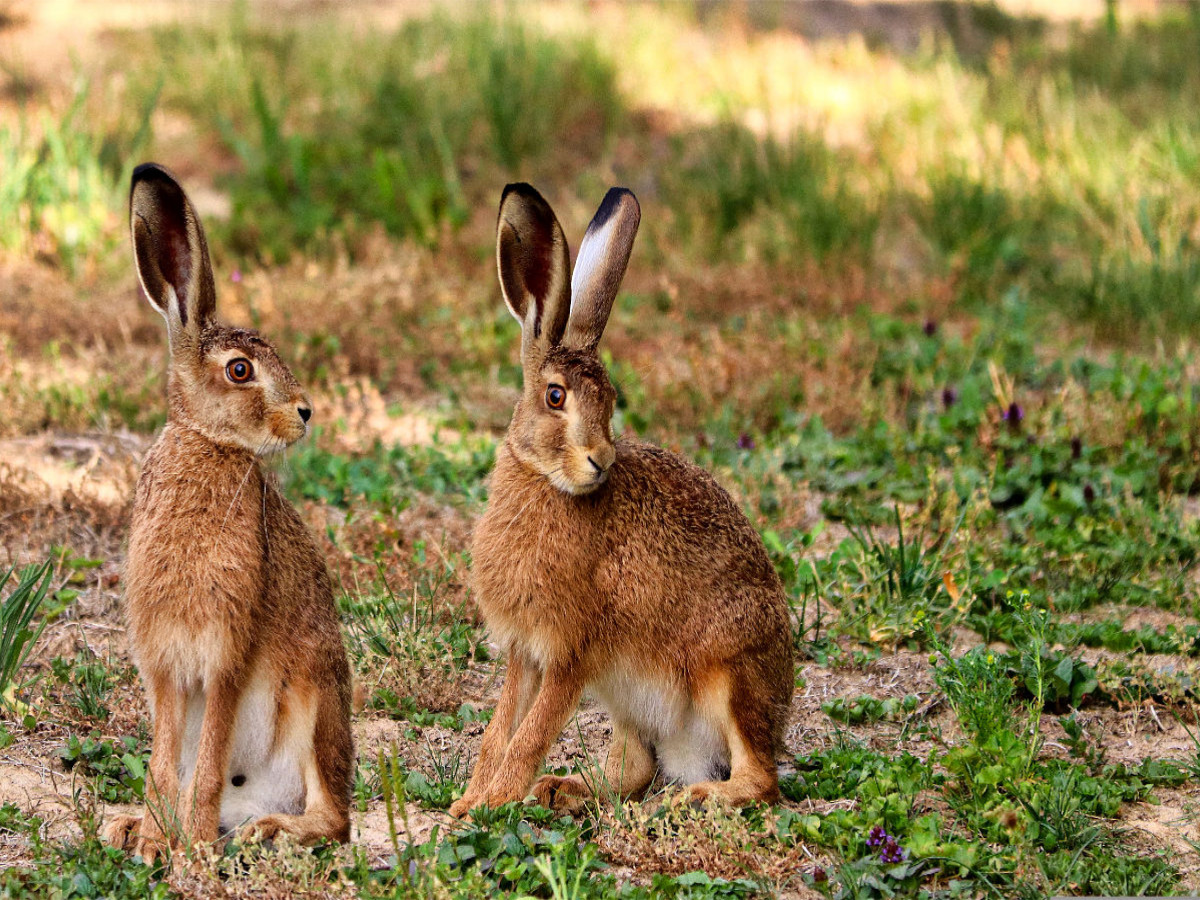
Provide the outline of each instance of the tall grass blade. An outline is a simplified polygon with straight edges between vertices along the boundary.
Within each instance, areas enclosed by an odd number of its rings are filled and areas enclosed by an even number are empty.
[[[28,566],[19,573],[15,586],[6,598],[0,601],[0,703],[12,704],[9,686],[45,627],[45,620],[35,626],[32,622],[47,593],[51,579],[51,562],[47,561],[40,566]],[[0,594],[12,579],[16,571],[14,566],[0,580]]]

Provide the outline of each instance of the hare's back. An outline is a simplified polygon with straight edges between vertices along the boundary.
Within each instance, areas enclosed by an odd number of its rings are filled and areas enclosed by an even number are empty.
[[[786,605],[779,579],[754,528],[735,502],[707,471],[675,454],[644,442],[619,441],[607,517],[614,546],[610,556],[621,561],[621,578],[615,578],[615,590],[623,583],[639,592],[658,593],[663,602],[679,604],[680,612],[701,620],[708,627],[754,623],[760,627],[786,616]]]
[[[264,532],[270,562],[269,573],[268,603],[286,627],[280,630],[292,652],[310,645],[314,651],[332,649],[334,658],[344,661],[338,618],[331,582],[323,555],[312,533],[295,508],[283,497],[271,482],[266,487]]]

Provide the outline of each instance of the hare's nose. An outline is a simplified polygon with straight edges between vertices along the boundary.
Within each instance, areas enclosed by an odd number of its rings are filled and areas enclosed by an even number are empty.
[[[297,408],[298,413],[303,421],[307,424],[312,414],[312,409],[308,407],[302,406]]]

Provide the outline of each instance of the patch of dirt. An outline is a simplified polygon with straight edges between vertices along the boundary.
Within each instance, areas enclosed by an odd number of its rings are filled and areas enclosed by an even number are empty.
[[[1131,831],[1127,836],[1135,845],[1141,845],[1148,853],[1165,854],[1180,868],[1186,889],[1195,890],[1200,884],[1200,852],[1196,851],[1200,843],[1200,787],[1194,785],[1185,790],[1159,789],[1154,792],[1154,803],[1138,802],[1124,806],[1118,817],[1119,822]]]
[[[128,505],[136,479],[140,456],[149,443],[145,438],[127,434],[92,434],[76,435],[44,434],[37,437],[0,440],[0,566],[18,565],[45,560],[53,546],[68,547],[78,555],[110,560],[119,551],[128,517]],[[115,574],[112,570],[100,574],[110,581]]]

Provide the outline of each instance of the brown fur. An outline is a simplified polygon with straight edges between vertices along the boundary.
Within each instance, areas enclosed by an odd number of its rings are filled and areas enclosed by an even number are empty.
[[[354,760],[350,722],[351,680],[326,567],[315,542],[299,516],[260,467],[258,455],[285,447],[305,434],[311,404],[269,343],[255,333],[214,323],[211,273],[201,225],[174,179],[158,167],[139,167],[134,176],[131,206],[138,269],[147,295],[167,320],[171,347],[167,426],[147,456],[136,490],[127,564],[125,606],[133,652],[148,693],[156,724],[143,817],[116,819],[106,830],[111,841],[149,858],[177,842],[212,841],[237,822],[221,823],[222,803],[228,790],[244,790],[268,798],[251,804],[263,814],[249,825],[264,838],[285,830],[304,841],[349,839],[348,810]],[[302,788],[299,808],[268,808],[275,777],[232,772],[231,754],[245,744],[250,767],[276,758],[295,761],[284,770]],[[256,374],[250,384],[234,384],[225,374],[230,358],[250,360]],[[188,703],[202,711],[197,742],[187,742]],[[191,782],[181,783],[187,760],[193,760]]]
[[[570,306],[569,292],[554,292],[566,276],[503,275],[501,279],[511,310],[522,322],[525,387],[492,474],[489,506],[477,527],[472,548],[476,599],[493,635],[509,654],[509,672],[465,795],[450,810],[460,817],[479,804],[495,805],[522,798],[531,789],[541,802],[560,806],[599,786],[547,775],[533,784],[539,766],[587,687],[596,691],[614,719],[614,738],[602,775],[607,786],[623,797],[643,791],[655,775],[655,761],[677,768],[699,798],[714,795],[739,803],[778,796],[775,754],[780,751],[794,679],[788,608],[779,580],[754,529],[724,490],[705,471],[666,451],[638,441],[611,440],[610,424],[615,394],[595,351],[636,230],[636,202],[625,201],[615,231],[592,225],[579,255],[610,271],[576,271],[575,285],[585,287]],[[557,246],[562,237],[552,213],[512,214],[508,206],[545,204],[525,186],[507,191],[501,209],[498,256],[502,270],[515,255],[504,251],[506,241]],[[508,296],[512,284],[550,286],[523,303]],[[546,391],[555,384],[568,391],[563,410],[551,409]],[[536,321],[560,323],[533,337],[529,327]],[[624,246],[587,246],[594,233]],[[530,260],[555,260],[555,254],[525,251]],[[561,325],[561,306],[571,308],[569,324]],[[689,747],[686,728],[694,728],[698,743]],[[576,315],[586,322],[572,339]],[[546,223],[540,233],[519,226]]]

